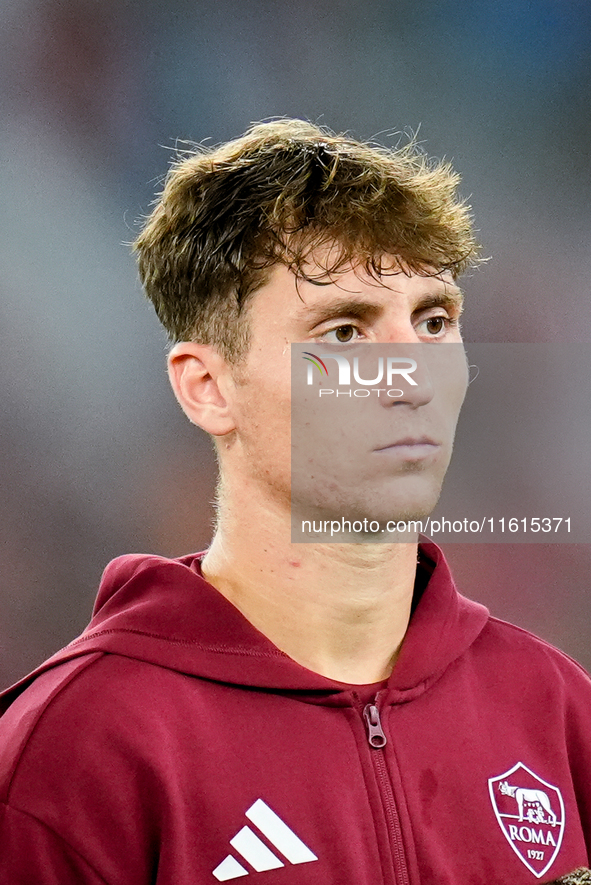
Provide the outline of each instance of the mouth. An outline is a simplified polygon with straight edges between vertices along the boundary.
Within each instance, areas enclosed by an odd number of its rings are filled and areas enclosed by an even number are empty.
[[[434,455],[441,448],[441,444],[426,436],[420,437],[406,437],[397,441],[375,449],[374,452],[380,454],[390,454],[401,457],[405,459],[418,460]]]
[[[416,437],[407,436],[397,441],[375,449],[375,451],[384,451],[391,448],[404,447],[424,446],[439,447],[441,444],[426,436]]]

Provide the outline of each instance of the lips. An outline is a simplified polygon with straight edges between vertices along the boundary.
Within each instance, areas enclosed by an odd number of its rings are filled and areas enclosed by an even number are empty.
[[[391,449],[427,447],[438,448],[441,444],[426,436],[418,437],[411,437],[409,436],[392,443],[376,448],[375,451],[385,451]]]

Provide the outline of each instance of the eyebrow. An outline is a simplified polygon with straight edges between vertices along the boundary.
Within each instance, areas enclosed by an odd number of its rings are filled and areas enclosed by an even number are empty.
[[[453,288],[441,292],[431,293],[426,293],[420,299],[413,313],[433,307],[441,306],[461,311],[463,306],[464,296],[463,292],[459,288],[454,286]]]
[[[341,317],[350,317],[356,319],[373,319],[379,316],[385,308],[385,304],[362,298],[348,296],[331,301],[322,302],[306,308],[300,312],[300,318],[316,324]],[[464,297],[462,291],[454,286],[445,291],[425,293],[420,297],[414,307],[412,314],[414,316],[425,310],[435,307],[441,307],[451,310],[461,312]]]

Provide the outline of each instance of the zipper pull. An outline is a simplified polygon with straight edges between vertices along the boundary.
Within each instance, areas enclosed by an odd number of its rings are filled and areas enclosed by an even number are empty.
[[[387,742],[387,738],[383,731],[378,708],[373,704],[369,704],[364,707],[363,713],[366,723],[368,731],[368,741],[371,747],[376,748],[383,748]]]

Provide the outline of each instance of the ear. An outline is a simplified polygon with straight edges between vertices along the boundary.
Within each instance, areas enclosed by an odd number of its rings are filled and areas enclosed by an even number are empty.
[[[193,342],[179,342],[173,346],[168,356],[168,373],[170,382],[178,402],[189,420],[213,436],[223,436],[233,431],[235,426],[225,394],[229,389],[231,377],[227,362],[210,346]]]

